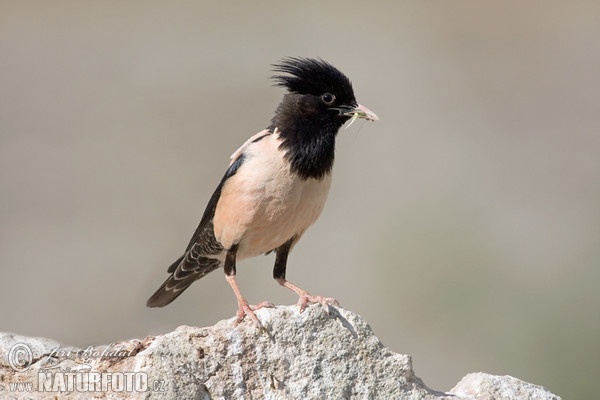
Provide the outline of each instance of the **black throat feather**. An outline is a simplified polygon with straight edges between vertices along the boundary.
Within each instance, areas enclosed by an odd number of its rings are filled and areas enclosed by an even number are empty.
[[[273,133],[276,128],[282,141],[279,148],[285,152],[285,156],[290,163],[291,171],[305,179],[313,178],[320,179],[331,172],[334,163],[335,145],[336,136],[339,129],[347,119],[334,116],[332,112],[319,109],[312,112],[299,110],[297,102],[290,98],[298,95],[287,95],[279,106],[268,128]]]

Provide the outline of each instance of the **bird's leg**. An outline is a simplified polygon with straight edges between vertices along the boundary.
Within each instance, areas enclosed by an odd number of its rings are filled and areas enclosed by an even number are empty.
[[[238,304],[237,318],[236,322],[238,323],[241,322],[246,315],[250,317],[256,326],[260,329],[263,327],[261,323],[253,312],[261,308],[265,308],[266,307],[271,308],[275,307],[272,303],[265,301],[260,303],[256,305],[250,305],[241,293],[238,287],[235,279],[235,275],[229,275],[225,278],[232,288],[236,296]]]
[[[334,298],[330,297],[314,296],[288,281],[285,277],[288,254],[296,238],[294,237],[276,250],[276,258],[273,273],[274,279],[282,286],[294,291],[299,297],[297,304],[299,306],[300,312],[303,312],[309,303],[320,303],[325,309],[328,314],[329,312],[329,305],[339,306],[339,302]]]
[[[238,304],[237,319],[237,323],[241,322],[247,314],[258,328],[262,329],[263,327],[259,320],[254,313],[255,310],[266,307],[272,308],[274,305],[266,301],[256,305],[249,305],[247,301],[243,296],[240,291],[235,278],[236,272],[236,254],[238,245],[234,245],[227,251],[224,268],[227,281],[232,288],[236,297]]]

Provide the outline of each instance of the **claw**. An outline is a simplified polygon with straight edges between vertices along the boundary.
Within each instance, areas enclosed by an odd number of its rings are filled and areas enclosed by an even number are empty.
[[[300,295],[297,304],[300,309],[300,314],[304,311],[309,303],[320,303],[328,314],[330,313],[329,307],[330,305],[339,307],[339,302],[335,298],[329,297],[317,296],[313,296],[307,293]]]
[[[299,297],[297,304],[299,308],[300,314],[304,311],[309,303],[320,303],[328,314],[330,313],[329,306],[331,305],[339,307],[339,303],[336,299],[331,297],[315,296],[311,295],[306,291],[296,286],[287,280],[283,277],[279,278],[276,278],[277,282],[282,286],[287,288],[295,292]]]
[[[236,323],[240,323],[244,318],[245,316],[249,316],[252,320],[259,330],[264,331],[264,327],[256,316],[254,312],[255,311],[262,308],[275,308],[275,305],[269,302],[264,301],[256,305],[249,305],[245,298],[242,295],[237,285],[236,279],[234,274],[230,275],[226,275],[226,279],[232,288],[236,296],[238,303],[238,310],[236,314]]]
[[[256,327],[260,330],[264,330],[264,327],[260,321],[257,317],[254,312],[255,311],[262,308],[275,308],[275,304],[265,301],[264,301],[256,305],[249,305],[243,298],[238,304],[238,310],[236,314],[236,323],[240,323],[244,318],[245,316],[249,316],[252,320]]]

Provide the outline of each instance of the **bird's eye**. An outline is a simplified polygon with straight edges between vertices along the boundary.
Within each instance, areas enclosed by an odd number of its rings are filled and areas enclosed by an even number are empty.
[[[327,104],[331,104],[335,101],[335,97],[334,95],[329,93],[326,93],[321,96],[322,101]]]

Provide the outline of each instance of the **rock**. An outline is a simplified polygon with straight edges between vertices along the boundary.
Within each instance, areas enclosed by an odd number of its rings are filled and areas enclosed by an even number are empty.
[[[235,326],[233,319],[222,321],[211,327],[201,328],[182,326],[164,335],[80,349],[63,346],[47,339],[28,338],[12,334],[0,334],[0,398],[13,399],[130,399],[238,399],[425,399],[560,399],[543,388],[523,382],[515,378],[476,374],[467,375],[449,394],[428,389],[413,373],[410,356],[395,353],[384,347],[361,317],[347,310],[331,307],[329,316],[321,306],[310,306],[301,315],[295,306],[283,306],[275,309],[262,309],[256,312],[266,329],[262,332],[247,320]]]
[[[450,392],[466,398],[471,398],[479,400],[521,399],[526,400],[542,399],[547,400],[560,400],[560,397],[554,395],[547,391],[544,387],[525,382],[511,376],[496,376],[484,373],[473,373],[465,376]]]

